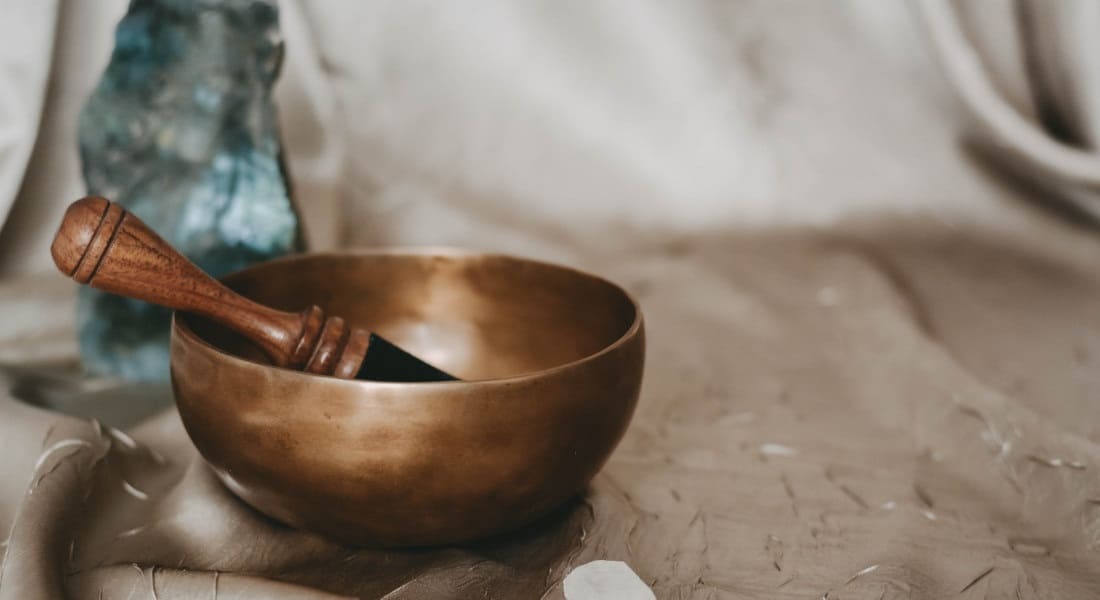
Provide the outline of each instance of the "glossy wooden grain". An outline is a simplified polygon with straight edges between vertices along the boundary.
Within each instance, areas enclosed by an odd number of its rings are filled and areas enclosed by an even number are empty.
[[[355,377],[368,351],[369,331],[350,328],[340,316],[326,317],[325,311],[314,305],[295,306],[292,313],[275,310],[235,294],[210,277],[134,216],[118,205],[100,197],[87,197],[73,203],[67,210],[51,246],[51,253],[58,268],[76,281],[112,293],[142,300],[175,309],[199,313],[237,331],[261,347],[274,363],[281,366],[349,378]]]
[[[232,288],[267,305],[279,307],[311,302],[355,320],[374,322],[382,334],[468,381],[406,384],[343,380],[272,368],[239,337],[202,319],[175,314],[172,336],[172,378],[180,414],[196,446],[231,490],[257,509],[281,521],[349,543],[379,546],[417,546],[459,542],[509,530],[544,515],[582,489],[601,467],[625,431],[638,398],[644,359],[644,332],[639,308],[624,291],[604,280],[565,268],[509,257],[447,251],[418,254],[375,253],[319,255],[280,260],[253,267],[226,279]]]

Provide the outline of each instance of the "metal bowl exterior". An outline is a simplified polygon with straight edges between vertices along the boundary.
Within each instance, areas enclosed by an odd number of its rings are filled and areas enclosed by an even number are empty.
[[[410,254],[378,253],[314,255],[262,264],[263,274],[251,286],[270,278],[285,297],[286,282],[308,271],[313,278],[331,268],[335,277],[362,277],[364,285],[386,285],[371,279],[408,271],[418,278],[434,265],[451,273],[479,273],[471,279],[449,274],[438,286],[474,286],[466,292],[482,308],[500,301],[500,312],[516,309],[506,298],[481,294],[494,288],[493,278],[527,286],[542,269],[553,287],[545,292],[553,310],[609,311],[625,324],[621,335],[599,350],[570,362],[524,374],[471,381],[407,384],[342,380],[280,369],[241,358],[213,347],[179,316],[173,320],[171,348],[172,381],[180,417],[197,448],[225,484],[246,503],[279,521],[358,546],[422,546],[454,543],[499,533],[525,524],[551,511],[582,489],[600,469],[624,433],[637,403],[644,361],[644,328],[637,304],[613,284],[576,271],[510,257],[459,252]],[[466,357],[442,368],[478,365],[480,352],[489,365],[513,342],[475,328],[467,332]],[[560,319],[537,319],[517,335],[529,337],[528,360],[537,363],[539,338],[548,339],[547,350],[561,356],[561,326],[574,317],[563,314]],[[303,302],[317,296],[340,299],[336,282],[327,289],[300,288]],[[607,286],[608,299],[617,294],[626,300],[597,307],[604,293],[596,286]],[[575,279],[578,293],[574,306],[568,286]],[[414,294],[409,303],[434,295]],[[474,260],[477,268],[456,268]],[[515,282],[511,270],[524,270]]]

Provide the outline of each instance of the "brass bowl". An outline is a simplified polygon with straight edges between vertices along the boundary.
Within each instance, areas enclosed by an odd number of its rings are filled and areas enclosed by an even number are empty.
[[[645,358],[641,309],[625,291],[601,278],[564,267],[506,256],[447,250],[418,252],[385,251],[304,255],[260,264],[223,279],[241,294],[282,310],[299,309],[310,303],[372,329],[465,381],[434,383],[394,383],[340,380],[273,367],[246,341],[196,316],[176,313],[172,326],[171,365],[173,387],[181,419],[198,450],[229,489],[257,510],[287,524],[358,546],[421,546],[453,543],[492,535],[524,525],[551,511],[582,489],[600,469],[624,433],[636,405]]]

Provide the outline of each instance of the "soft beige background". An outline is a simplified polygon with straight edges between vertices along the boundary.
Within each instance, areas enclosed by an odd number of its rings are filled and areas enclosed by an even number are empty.
[[[777,224],[825,224],[868,213],[919,214],[950,222],[1012,223],[1002,182],[978,166],[959,140],[973,120],[937,66],[922,15],[945,3],[866,0],[826,2],[664,2],[619,0],[526,3],[486,0],[470,3],[288,0],[281,3],[289,56],[277,95],[300,202],[315,248],[340,244],[443,243],[551,254],[563,239],[639,230],[692,231]],[[16,140],[0,159],[7,196],[0,195],[0,210],[20,190],[0,240],[0,274],[50,270],[46,249],[60,208],[82,193],[74,136],[76,114],[108,58],[114,24],[126,7],[122,0],[83,1],[58,2],[56,24],[48,2],[10,2],[29,16],[3,20],[18,34],[0,40],[0,59],[13,65],[3,71],[19,83],[5,93],[23,95],[0,115],[5,140]],[[1089,1],[1069,0],[1057,6],[1035,2],[1037,47],[1062,86],[1051,92],[1089,132],[1098,118]],[[1036,115],[1017,23],[1018,3],[1006,0],[961,3],[962,25],[982,54],[998,90],[1024,118]],[[40,107],[43,111],[33,155],[28,155]],[[47,71],[50,83],[44,106],[39,102]],[[42,39],[53,39],[52,57]]]

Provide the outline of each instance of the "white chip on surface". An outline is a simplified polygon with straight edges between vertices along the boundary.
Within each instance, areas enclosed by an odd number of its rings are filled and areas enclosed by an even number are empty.
[[[795,456],[799,453],[795,448],[775,443],[764,443],[759,446],[759,453],[766,456],[773,456],[790,457]]]
[[[596,560],[580,566],[571,571],[564,580],[564,595],[567,600],[655,600],[656,598],[652,591],[625,562],[618,561]]]

